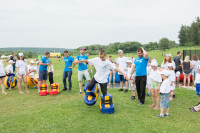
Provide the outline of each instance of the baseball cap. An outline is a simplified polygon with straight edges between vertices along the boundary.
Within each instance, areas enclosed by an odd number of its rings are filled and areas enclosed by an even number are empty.
[[[173,67],[173,65],[174,64],[170,63],[169,62],[168,67]]]
[[[9,60],[9,63],[16,63],[12,60]]]
[[[30,62],[31,63],[35,63],[32,59]]]
[[[132,63],[132,61],[131,60],[127,60],[127,63]]]
[[[24,56],[23,53],[19,53],[18,55],[20,56]]]
[[[170,76],[170,74],[168,70],[164,70],[159,73],[162,75],[164,75],[168,77]]]
[[[158,66],[158,63],[156,61],[152,61],[154,62],[151,62],[151,66]]]

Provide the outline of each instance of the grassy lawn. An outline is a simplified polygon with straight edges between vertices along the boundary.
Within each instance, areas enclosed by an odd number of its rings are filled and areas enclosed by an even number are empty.
[[[115,114],[103,114],[100,112],[99,99],[95,105],[91,107],[86,105],[83,101],[84,94],[80,95],[78,93],[79,91],[77,77],[77,65],[73,72],[72,80],[73,84],[72,92],[62,92],[61,94],[54,96],[39,96],[36,90],[32,88],[29,88],[31,94],[19,94],[17,88],[12,91],[7,91],[9,95],[0,95],[0,132],[17,132],[21,133],[28,132],[35,132],[39,133],[44,132],[105,132],[165,132],[197,133],[200,132],[200,113],[191,113],[188,108],[194,106],[197,102],[197,97],[194,91],[181,88],[176,88],[176,97],[173,102],[170,103],[170,117],[163,118],[157,118],[156,115],[159,114],[159,110],[154,110],[148,107],[151,103],[151,98],[147,96],[145,106],[139,106],[136,99],[135,101],[130,100],[130,92],[126,94],[122,92],[118,92],[117,89],[108,88],[108,93],[112,94],[115,107]],[[53,60],[54,70],[55,68],[54,77],[55,82],[61,84],[61,89],[63,88],[62,79],[62,75],[64,67],[64,62],[61,60]],[[159,53],[157,52],[152,52],[155,57]]]

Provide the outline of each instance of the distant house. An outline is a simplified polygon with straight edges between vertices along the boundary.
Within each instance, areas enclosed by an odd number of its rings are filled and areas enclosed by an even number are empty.
[[[61,58],[61,53],[50,53],[50,58]]]

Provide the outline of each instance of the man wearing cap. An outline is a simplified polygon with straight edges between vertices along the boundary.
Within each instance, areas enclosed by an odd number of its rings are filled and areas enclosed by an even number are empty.
[[[40,61],[39,72],[39,85],[44,84],[46,84],[47,76],[48,72],[47,74],[47,67],[49,64],[49,59],[48,59],[50,56],[50,54],[51,53],[47,52],[45,53],[45,57],[42,57]]]
[[[118,50],[119,59],[118,57],[116,62],[119,69],[124,73],[126,73],[125,70],[127,67],[127,61],[128,59],[127,58],[123,56],[123,51],[122,50]],[[120,87],[119,91],[123,91],[123,86],[125,81],[126,89],[124,92],[127,93],[128,91],[128,82],[125,78],[124,80],[124,76],[120,73],[119,72],[120,84],[121,89]]]
[[[135,59],[131,74],[132,75],[136,68],[136,78],[135,83],[136,81],[136,86],[138,97],[138,99],[139,105],[143,105],[145,101],[145,93],[146,89],[147,75],[147,68],[146,70],[148,62],[149,59],[148,54],[143,48],[139,48],[137,51],[137,54],[139,56]]]
[[[15,72],[15,68],[16,56],[14,52],[13,51],[11,57],[10,55],[10,60],[12,60],[14,62],[12,66],[13,66],[13,72]]]
[[[79,94],[83,93],[82,92],[82,81],[84,75],[86,79],[88,81],[92,80],[90,78],[90,76],[88,70],[87,64],[85,63],[79,63],[78,66],[78,78],[80,91]],[[80,48],[80,55],[77,56],[75,62],[77,61],[86,60],[89,58],[87,57],[89,56],[85,55],[85,50],[87,49],[83,48]],[[92,68],[90,64],[88,64],[90,68],[92,74]]]

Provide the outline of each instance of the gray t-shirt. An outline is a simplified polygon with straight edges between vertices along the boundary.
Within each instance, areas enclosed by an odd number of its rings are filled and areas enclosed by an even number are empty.
[[[175,56],[173,60],[175,62],[176,70],[180,70],[181,68],[181,60],[182,60],[180,56]]]

